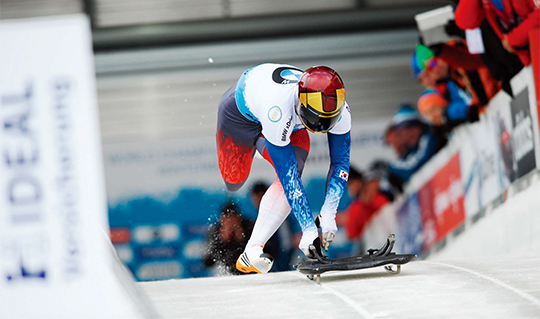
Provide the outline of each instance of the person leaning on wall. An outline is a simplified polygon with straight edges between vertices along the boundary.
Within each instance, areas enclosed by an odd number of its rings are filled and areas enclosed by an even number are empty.
[[[455,12],[455,19],[457,26],[463,30],[479,28],[484,18],[499,38],[503,46],[507,51],[517,55],[524,66],[530,65],[529,38],[529,30],[540,28],[540,2],[535,0],[460,0],[457,5]]]
[[[494,77],[500,81],[504,90],[513,97],[513,93],[510,84],[511,78],[519,72],[524,66],[528,66],[531,61],[529,47],[529,30],[540,28],[540,2],[536,0],[459,0],[454,13],[456,25],[463,30],[470,30],[479,28],[485,50],[482,57]]]

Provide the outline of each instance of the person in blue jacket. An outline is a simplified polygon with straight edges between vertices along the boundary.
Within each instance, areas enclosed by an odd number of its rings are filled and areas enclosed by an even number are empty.
[[[456,127],[464,123],[477,121],[479,118],[476,109],[472,109],[466,104],[456,99],[448,101],[437,91],[428,87],[421,95],[418,100],[417,105],[419,112],[437,129],[444,133],[449,133]]]
[[[272,164],[278,177],[269,188],[262,199],[253,231],[244,251],[237,260],[236,267],[243,272],[267,273],[273,265],[273,257],[262,252],[264,246],[292,210],[302,230],[302,236],[298,247],[309,257],[314,258],[314,253],[321,253],[321,247],[327,250],[337,231],[335,218],[339,202],[346,189],[349,166],[351,116],[349,108],[345,100],[345,89],[341,78],[333,69],[323,66],[312,67],[304,71],[292,65],[265,63],[246,70],[237,82],[223,96],[219,104],[216,139],[219,168],[228,191],[235,191],[241,188],[249,176],[253,157],[256,151]],[[320,236],[300,177],[310,149],[309,132],[327,133],[331,165],[328,173],[325,200],[318,217],[322,235]]]
[[[396,176],[404,183],[408,182],[412,175],[417,171],[439,150],[446,144],[446,138],[434,134],[430,126],[424,120],[420,114],[410,105],[403,105],[395,114],[392,119],[386,133],[386,141],[393,147],[397,154],[397,158],[389,163],[388,168],[388,172],[392,175]]]

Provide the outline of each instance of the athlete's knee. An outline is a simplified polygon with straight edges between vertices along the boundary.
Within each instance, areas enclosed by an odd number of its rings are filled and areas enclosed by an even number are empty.
[[[231,192],[234,192],[238,190],[244,185],[245,181],[242,181],[244,182],[234,184],[232,183],[225,182],[227,190]]]

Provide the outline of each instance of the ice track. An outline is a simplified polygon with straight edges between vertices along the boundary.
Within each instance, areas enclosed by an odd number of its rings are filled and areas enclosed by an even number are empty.
[[[401,275],[387,274],[383,268],[344,272],[331,272],[322,275],[320,285],[308,280],[306,276],[294,271],[262,275],[174,280],[139,284],[163,318],[506,318],[540,318],[540,256],[524,259],[483,258],[478,260],[428,261],[414,261],[404,266]]]
[[[402,266],[401,275],[388,274],[382,267],[345,272],[329,272],[322,275],[320,285],[296,271],[254,275],[188,279],[141,283],[137,284],[147,295],[158,313],[165,318],[363,318],[488,318],[492,319],[527,318],[540,318],[540,195],[540,181],[514,196],[474,224],[468,226],[462,234],[449,240],[446,246],[438,253],[432,254],[428,260],[411,262]]]

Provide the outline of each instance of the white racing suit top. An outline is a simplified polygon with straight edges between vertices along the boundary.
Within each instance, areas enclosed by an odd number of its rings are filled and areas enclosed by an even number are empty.
[[[237,84],[235,97],[238,108],[245,117],[261,125],[266,147],[293,213],[297,219],[303,231],[316,229],[306,194],[300,178],[296,157],[289,139],[293,131],[305,128],[295,110],[299,102],[298,89],[298,81],[303,71],[291,65],[266,63],[251,68],[244,72]],[[321,212],[325,218],[335,217],[340,200],[345,191],[349,167],[351,117],[349,105],[345,101],[341,117],[335,126],[327,133],[329,145],[331,163],[327,178],[327,183],[325,199]]]

